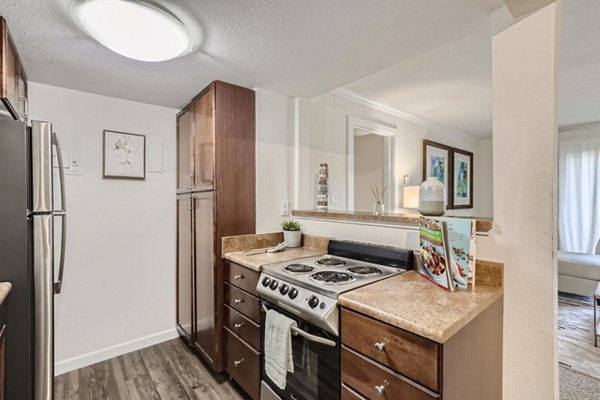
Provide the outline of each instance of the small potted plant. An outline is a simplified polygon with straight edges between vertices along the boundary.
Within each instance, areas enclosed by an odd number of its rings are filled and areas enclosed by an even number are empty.
[[[301,226],[299,222],[295,220],[291,219],[282,223],[283,232],[284,236],[284,241],[288,243],[288,247],[301,247]]]

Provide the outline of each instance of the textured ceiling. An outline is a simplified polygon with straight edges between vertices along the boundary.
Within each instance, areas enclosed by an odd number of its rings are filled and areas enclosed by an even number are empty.
[[[486,137],[491,136],[492,125],[491,120],[492,107],[491,70],[491,21],[489,19],[478,26],[467,36],[366,77],[345,86],[351,90],[361,93],[371,100],[438,123],[444,126],[465,132],[478,137]]]
[[[349,88],[377,102],[436,122],[444,126],[457,129],[478,137],[492,137],[491,35],[490,20],[473,28],[468,36],[444,45],[346,85]],[[560,43],[559,90],[559,125],[564,126],[600,121],[600,23],[600,0],[570,0],[563,3]]]
[[[563,2],[563,14],[560,50],[559,121],[561,126],[596,122],[600,122],[600,23],[600,0],[571,0]]]
[[[193,54],[163,63],[144,63],[124,58],[103,47],[80,31],[70,18],[68,10],[72,0],[0,0],[0,11],[7,19],[30,80],[38,82],[171,107],[181,107],[211,80],[219,79],[251,87],[259,87],[290,95],[312,97],[459,39],[469,34],[489,18],[490,12],[502,4],[499,0],[249,0],[176,1],[160,0],[162,4],[174,6],[189,18],[197,21],[202,29],[203,41]]]

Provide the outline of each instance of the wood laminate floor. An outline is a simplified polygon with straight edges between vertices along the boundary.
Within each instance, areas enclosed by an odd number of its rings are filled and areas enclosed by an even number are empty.
[[[236,400],[245,398],[232,383],[219,374],[212,373],[204,363],[179,338],[169,341],[61,375],[55,378],[55,400],[174,400],[178,399],[191,400]]]

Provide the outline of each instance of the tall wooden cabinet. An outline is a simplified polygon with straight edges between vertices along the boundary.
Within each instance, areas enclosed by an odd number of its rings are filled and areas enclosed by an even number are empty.
[[[4,112],[9,114],[12,118],[24,121],[27,121],[27,108],[28,104],[27,95],[27,78],[16,48],[10,33],[6,19],[0,16],[0,98],[4,107]]]
[[[177,329],[191,346],[195,347],[217,372],[224,369],[222,353],[223,343],[223,261],[221,257],[221,237],[226,236],[255,233],[255,93],[251,90],[216,80],[194,98],[177,116]]]

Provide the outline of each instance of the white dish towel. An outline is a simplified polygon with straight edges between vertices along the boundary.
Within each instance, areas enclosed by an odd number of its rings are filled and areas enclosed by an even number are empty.
[[[284,390],[286,386],[286,380],[287,372],[294,372],[293,356],[292,349],[291,328],[297,326],[295,321],[281,314],[274,310],[268,310],[265,323],[265,371],[268,376],[280,389]]]

